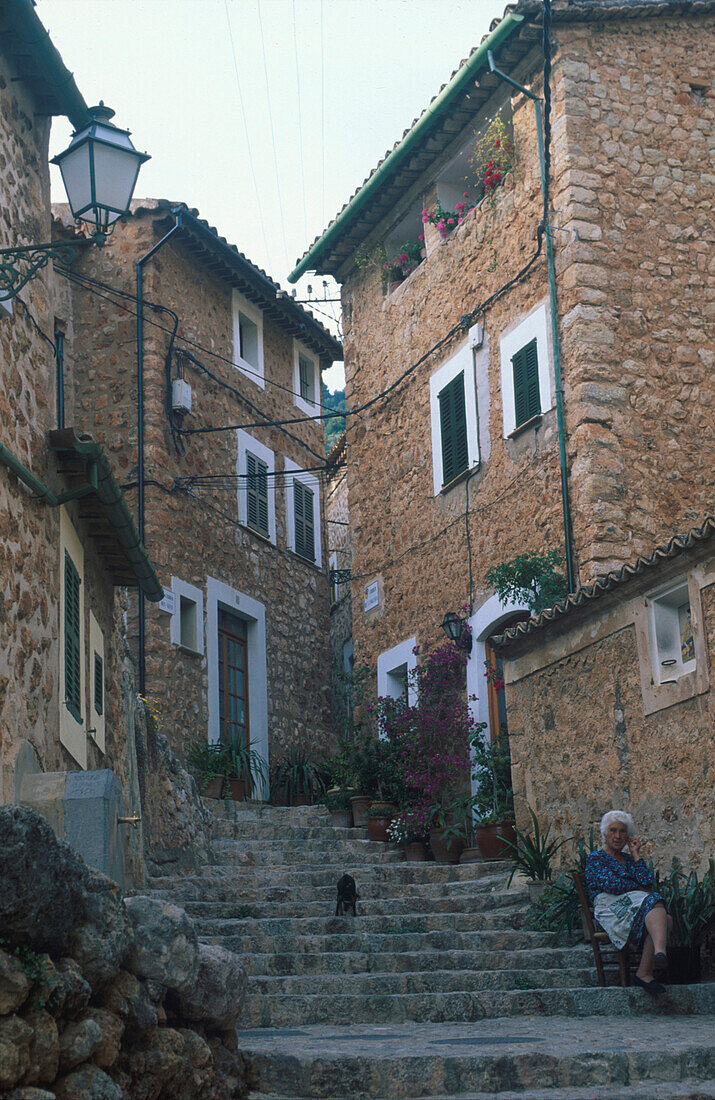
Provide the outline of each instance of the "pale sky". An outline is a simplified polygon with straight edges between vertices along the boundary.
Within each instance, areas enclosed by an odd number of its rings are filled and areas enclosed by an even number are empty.
[[[135,196],[185,201],[274,279],[289,289],[286,275],[386,152],[416,118],[504,8],[504,0],[37,0],[37,11],[89,105],[102,99],[116,111],[115,124],[130,129],[136,147],[152,155],[140,172]],[[53,124],[52,155],[66,147],[72,130],[64,118]],[[322,297],[322,278],[302,278],[297,297],[306,298],[308,283]],[[53,201],[67,201],[57,171],[53,168]],[[330,387],[343,384],[341,367],[326,374]]]

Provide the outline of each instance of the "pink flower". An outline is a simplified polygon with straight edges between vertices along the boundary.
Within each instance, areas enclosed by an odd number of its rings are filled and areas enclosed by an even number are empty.
[[[469,197],[469,192],[467,191],[466,190],[463,194],[463,198],[465,198],[465,199]]]
[[[451,226],[452,226],[456,223],[455,222],[454,218],[448,218],[447,220],[447,224]]]
[[[446,229],[446,224],[443,218],[437,224],[437,226],[438,230],[443,231]]]
[[[420,242],[424,242],[425,238],[425,237],[424,233],[419,235],[418,239]]]

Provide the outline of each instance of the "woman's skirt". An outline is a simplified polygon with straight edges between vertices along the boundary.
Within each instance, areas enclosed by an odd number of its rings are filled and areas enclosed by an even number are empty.
[[[594,904],[594,915],[596,920],[608,935],[613,945],[621,950],[628,942],[640,951],[646,934],[645,921],[647,913],[656,905],[663,902],[663,898],[658,894],[635,890],[619,895],[601,893],[596,896]]]

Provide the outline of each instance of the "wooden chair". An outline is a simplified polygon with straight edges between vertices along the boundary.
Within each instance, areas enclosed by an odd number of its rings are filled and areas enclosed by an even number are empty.
[[[572,872],[572,876],[581,905],[585,924],[593,951],[599,986],[606,986],[604,963],[601,953],[602,947],[610,947],[613,951],[617,950],[610,942],[606,932],[596,929],[583,874],[576,872]],[[630,985],[628,946],[618,950],[618,959],[620,983],[624,988]]]

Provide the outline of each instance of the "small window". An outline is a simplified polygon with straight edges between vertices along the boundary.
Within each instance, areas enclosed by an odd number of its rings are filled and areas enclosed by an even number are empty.
[[[82,723],[81,704],[80,643],[80,576],[69,554],[65,550],[65,613],[64,617],[65,635],[65,701],[68,709],[77,722]]]
[[[93,677],[94,697],[93,704],[95,713],[99,716],[103,715],[104,702],[103,665],[103,659],[96,651],[94,654],[94,673]]]
[[[687,583],[681,584],[651,599],[650,603],[652,635],[654,642],[655,681],[662,684],[673,682],[696,668],[695,645],[690,600]]]
[[[186,648],[195,651],[197,650],[197,606],[195,601],[187,597],[182,595],[179,601],[180,629],[180,644]]]
[[[233,303],[234,360],[236,367],[263,389],[265,385],[264,374],[263,339],[263,320],[261,311],[234,290]]]
[[[538,365],[537,340],[533,339],[529,344],[519,350],[512,358],[516,428],[519,427],[541,413]]]
[[[300,397],[305,401],[311,404],[315,404],[315,393],[314,366],[311,360],[301,354],[299,357],[299,389]]]
[[[309,416],[318,416],[320,412],[321,401],[320,390],[320,374],[319,361],[306,346],[294,340],[293,377],[294,404]]]
[[[464,373],[459,373],[439,394],[440,427],[442,456],[443,484],[447,485],[468,467],[469,463],[465,402]]]
[[[315,561],[314,506],[314,492],[295,478],[293,482],[295,527],[295,553],[311,561]]]
[[[239,311],[238,318],[239,344],[239,352],[240,358],[257,370],[259,365],[258,356],[258,329],[256,324]]]
[[[267,464],[249,452],[246,452],[247,492],[247,525],[265,537],[269,537],[268,469]]]

